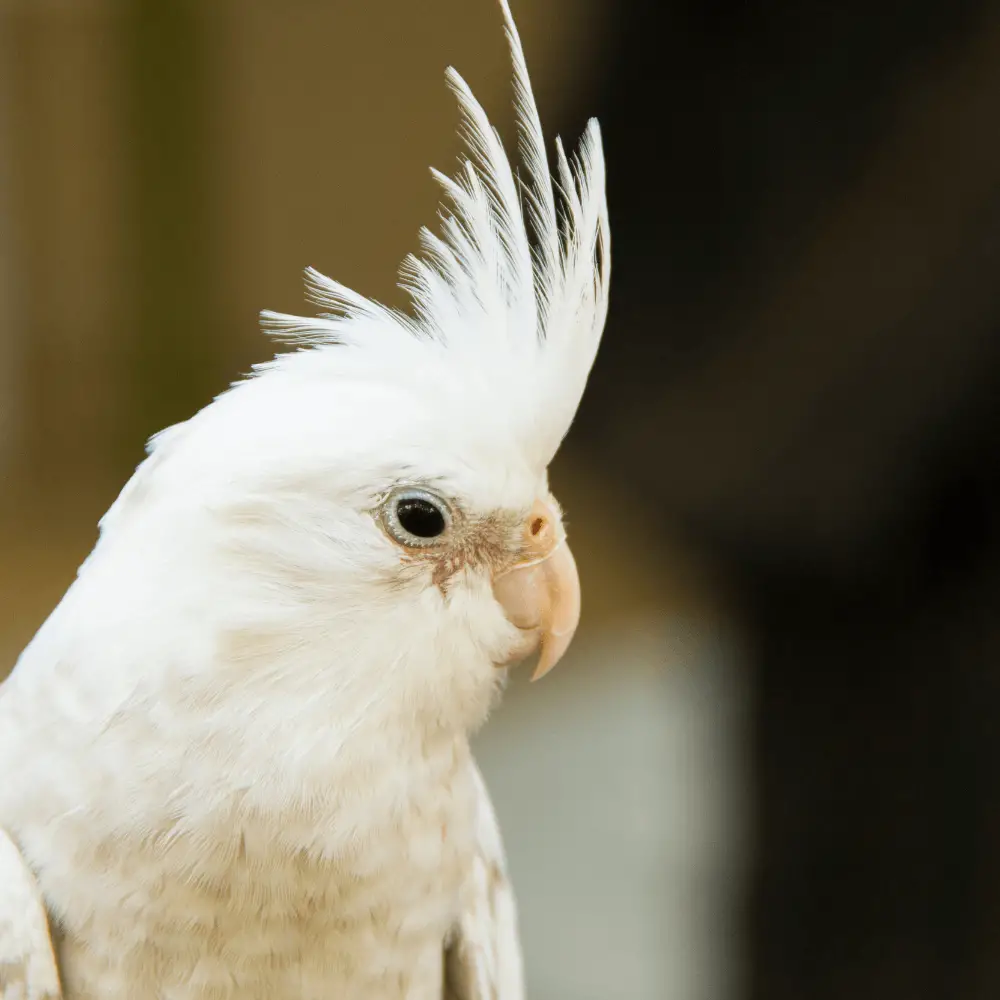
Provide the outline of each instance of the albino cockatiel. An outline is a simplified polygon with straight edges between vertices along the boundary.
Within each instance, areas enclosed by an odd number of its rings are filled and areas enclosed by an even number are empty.
[[[310,295],[327,312],[317,320],[265,313],[265,324],[301,349],[281,355],[190,419],[154,438],[149,455],[101,522],[101,538],[68,592],[0,689],[0,992],[4,999],[65,996],[68,1000],[367,1000],[514,999],[524,996],[515,915],[494,814],[468,744],[494,704],[508,665],[540,648],[539,673],[563,654],[579,617],[579,584],[545,472],[576,411],[603,330],[608,302],[609,238],[599,129],[592,121],[574,163],[557,147],[558,184],[554,189],[520,43],[506,1],[501,0],[514,66],[526,197],[492,126],[460,76],[448,74],[463,111],[470,156],[455,180],[439,177],[452,204],[441,238],[422,232],[423,257],[403,265],[414,315],[393,312],[310,270]]]

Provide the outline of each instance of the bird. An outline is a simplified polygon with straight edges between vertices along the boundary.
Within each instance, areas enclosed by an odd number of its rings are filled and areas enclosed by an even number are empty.
[[[580,581],[547,471],[576,414],[605,326],[609,300],[610,240],[601,131],[592,119],[571,155],[557,139],[551,165],[518,31],[508,1],[499,0],[512,66],[519,153],[513,159],[464,79],[452,68],[446,78],[459,103],[464,151],[453,177],[435,171],[444,198],[438,231],[421,230],[419,251],[400,266],[409,306],[390,309],[309,268],[305,280],[315,317],[262,312],[262,325],[279,342],[274,355],[187,420],[152,436],[142,462],[101,521],[97,544],[0,689],[0,997],[6,1000],[521,1000],[525,990],[517,911],[495,812],[470,748],[516,664],[537,654],[536,678],[563,657],[580,618]]]

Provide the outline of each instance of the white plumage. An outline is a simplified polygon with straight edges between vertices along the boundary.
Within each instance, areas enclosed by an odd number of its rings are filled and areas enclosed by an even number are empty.
[[[56,960],[66,1000],[257,998],[261,1000],[520,998],[523,994],[516,920],[496,823],[467,741],[493,706],[508,664],[542,641],[543,658],[556,659],[576,624],[565,589],[575,580],[545,471],[576,411],[606,317],[610,259],[600,135],[591,122],[574,166],[559,148],[555,192],[520,44],[506,0],[500,0],[513,53],[527,205],[498,137],[460,76],[448,71],[462,107],[470,155],[455,181],[440,177],[452,205],[440,238],[423,231],[424,258],[403,265],[415,315],[396,314],[310,270],[309,289],[326,314],[315,320],[265,313],[266,326],[303,349],[281,355],[191,419],[153,438],[150,453],[102,521],[100,540],[75,582],[0,689],[0,997],[57,996]],[[398,520],[415,501],[445,524],[436,536],[413,535]]]

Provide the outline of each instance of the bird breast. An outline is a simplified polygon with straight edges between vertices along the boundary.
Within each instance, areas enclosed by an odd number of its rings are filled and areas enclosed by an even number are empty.
[[[49,857],[41,875],[45,892],[59,918],[57,944],[67,1000],[141,1000],[168,997],[172,1000],[326,1000],[330,998],[440,998],[443,940],[456,918],[459,894],[473,851],[475,795],[467,746],[450,743],[408,762],[404,772],[369,778],[411,789],[390,812],[366,814],[364,788],[340,802],[339,816],[322,808],[250,813],[235,809],[196,829],[149,831],[139,824],[111,840],[88,844],[86,830],[64,829],[67,852]]]

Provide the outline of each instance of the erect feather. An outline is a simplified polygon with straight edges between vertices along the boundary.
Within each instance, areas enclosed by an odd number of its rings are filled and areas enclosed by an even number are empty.
[[[540,244],[539,294],[544,310],[549,306],[554,288],[549,284],[559,271],[560,261],[558,234],[558,222],[543,133],[519,34],[507,0],[500,0],[505,20],[505,29],[511,51],[514,71],[515,101],[519,139],[519,148],[529,176],[528,193],[529,216]]]
[[[526,177],[521,184],[494,126],[462,77],[450,68],[446,78],[462,109],[461,133],[468,153],[454,179],[433,170],[451,207],[442,210],[441,235],[420,231],[421,256],[410,255],[400,267],[401,286],[409,292],[414,316],[386,308],[310,268],[307,272],[308,296],[326,311],[315,319],[264,312],[264,327],[288,344],[318,348],[355,348],[395,380],[414,362],[413,348],[421,345],[420,376],[436,365],[450,386],[468,385],[470,412],[481,406],[507,415],[502,425],[517,438],[529,462],[547,466],[574,418],[608,313],[610,243],[600,129],[592,119],[576,154],[569,158],[558,140],[556,147],[559,198],[550,173],[543,133],[521,43],[507,0],[500,0],[513,64],[518,143]],[[265,369],[285,364],[287,354]]]

